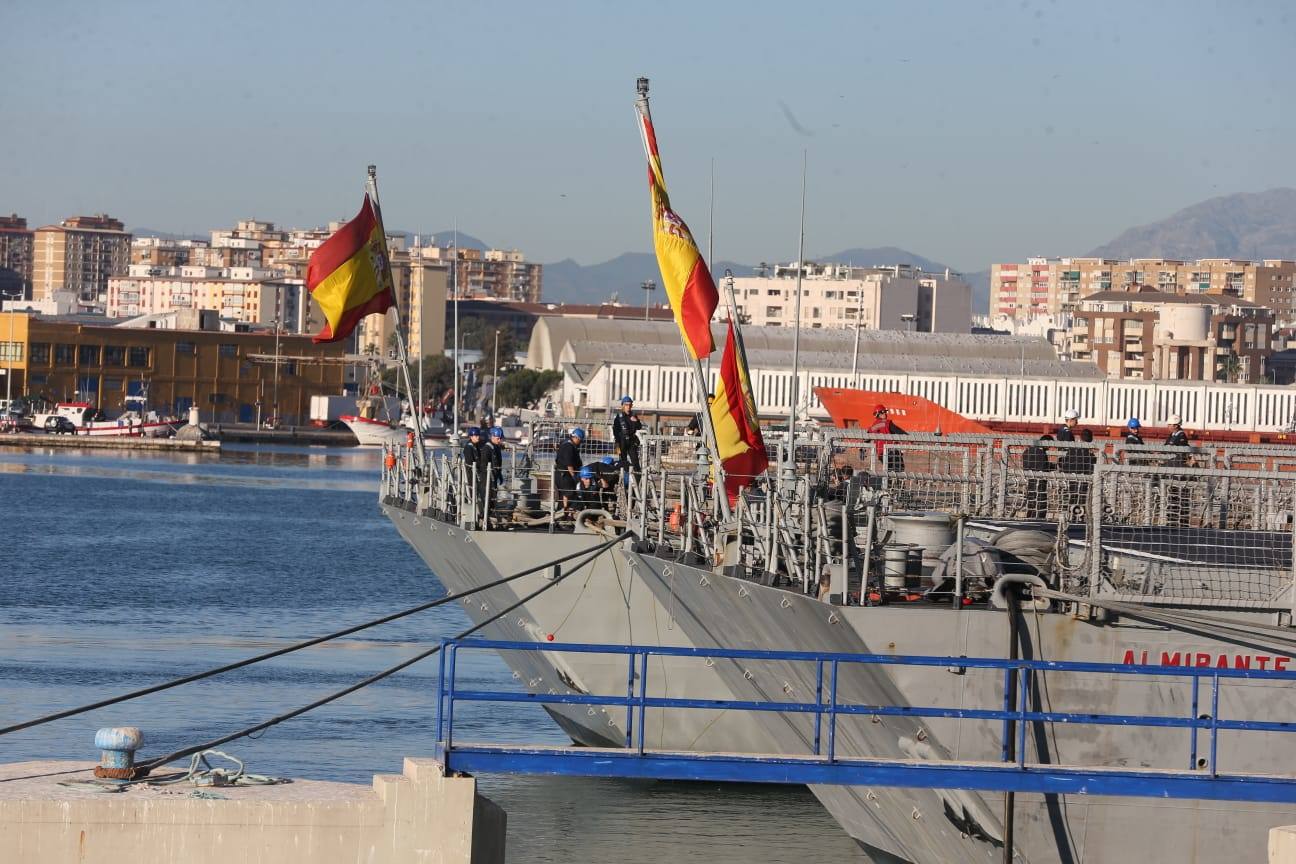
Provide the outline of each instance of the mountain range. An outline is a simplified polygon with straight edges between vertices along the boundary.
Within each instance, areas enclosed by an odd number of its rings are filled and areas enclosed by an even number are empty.
[[[1241,258],[1253,260],[1268,258],[1291,258],[1296,255],[1296,189],[1276,188],[1264,192],[1236,194],[1209,199],[1181,210],[1163,220],[1127,230],[1108,243],[1093,250],[1092,256],[1109,258],[1160,257],[1179,260],[1201,258]]]
[[[1277,188],[1257,193],[1241,193],[1213,198],[1190,206],[1156,222],[1130,228],[1088,253],[1092,256],[1109,258],[1160,257],[1180,260],[1210,257],[1256,259],[1269,258],[1296,258],[1296,189]],[[604,302],[615,296],[620,302],[636,305],[644,301],[641,285],[647,281],[659,282],[660,276],[654,255],[646,252],[627,252],[606,261],[585,266],[570,258],[544,265],[543,294],[545,301],[591,303]],[[945,263],[896,247],[852,248],[812,258],[820,262],[874,266],[906,263],[932,273],[945,271]],[[988,308],[989,270],[961,274],[972,286],[972,305],[974,313],[984,313]],[[718,260],[711,269],[718,282],[727,270],[738,276],[754,274],[757,265]],[[489,244],[465,232],[457,232],[460,248],[487,249]],[[182,236],[139,227],[133,231],[138,236],[159,236],[178,239]],[[437,245],[449,245],[455,232],[438,230],[431,238]],[[653,294],[652,303],[664,303],[662,294]]]
[[[1152,257],[1183,259],[1225,257],[1257,260],[1264,258],[1296,258],[1296,189],[1277,188],[1257,193],[1243,193],[1213,198],[1183,209],[1162,220],[1128,229],[1088,254],[1111,258]],[[594,265],[581,265],[569,258],[544,267],[544,298],[560,302],[600,302],[616,293],[623,302],[639,302],[637,287],[644,281],[660,279],[654,256],[648,253],[627,253]],[[907,263],[929,272],[943,272],[947,266],[939,261],[896,247],[854,248],[814,257],[814,261],[872,266]],[[973,313],[987,312],[989,295],[989,270],[961,274],[972,286]],[[754,273],[754,266],[725,261],[716,263],[713,269],[717,279],[729,268],[736,276]]]

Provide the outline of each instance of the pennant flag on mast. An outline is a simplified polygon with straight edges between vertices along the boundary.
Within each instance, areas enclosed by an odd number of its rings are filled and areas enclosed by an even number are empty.
[[[738,341],[732,317],[728,323],[728,330],[710,414],[715,431],[718,454],[724,470],[726,491],[731,502],[735,501],[741,488],[751,486],[754,478],[768,469],[768,457],[759,425],[744,353]]]
[[[394,305],[394,289],[383,229],[370,197],[366,194],[361,210],[355,218],[344,225],[311,254],[307,268],[306,287],[321,308],[326,320],[322,331],[313,338],[313,342],[336,342],[349,336],[366,315],[384,313]]]
[[[654,246],[664,287],[685,345],[691,357],[696,360],[711,354],[715,349],[710,323],[719,301],[718,292],[703,258],[686,224],[671,208],[664,181],[656,139],[645,96],[637,105],[641,126],[641,134],[648,163],[648,174],[652,203]]]

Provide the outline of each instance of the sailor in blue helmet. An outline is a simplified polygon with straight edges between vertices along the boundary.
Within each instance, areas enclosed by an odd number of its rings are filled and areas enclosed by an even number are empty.
[[[1127,424],[1127,433],[1125,439],[1125,443],[1129,445],[1143,445],[1144,441],[1141,436],[1141,425],[1140,420],[1136,417],[1131,417]]]
[[[560,500],[565,511],[570,511],[577,491],[578,474],[582,466],[580,447],[585,437],[585,431],[578,426],[570,430],[567,438],[557,449],[554,466],[556,495]]]
[[[480,470],[481,450],[481,429],[476,426],[472,426],[467,429],[468,442],[463,447],[463,460],[466,472],[470,479],[476,477],[474,469]]]
[[[576,495],[577,504],[573,509],[595,509],[601,507],[601,502],[597,485],[597,473],[593,464],[583,466],[578,472],[578,485]]]
[[[633,470],[636,475],[640,472],[640,440],[637,434],[644,429],[641,419],[633,410],[633,398],[625,394],[620,401],[620,411],[614,419],[612,426],[614,440],[620,457],[620,466],[623,471]]]
[[[489,440],[483,444],[482,449],[483,460],[488,468],[492,485],[497,488],[504,483],[502,471],[502,457],[505,445],[503,428],[499,426],[492,426],[489,430]]]
[[[600,493],[602,506],[612,513],[616,502],[616,488],[622,473],[619,462],[615,457],[608,455],[592,466],[595,472],[595,484]]]

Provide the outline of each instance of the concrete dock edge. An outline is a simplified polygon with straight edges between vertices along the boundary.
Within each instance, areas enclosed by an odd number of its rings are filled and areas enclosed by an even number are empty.
[[[283,785],[197,789],[187,784],[159,787],[135,786],[116,794],[62,786],[59,781],[89,780],[92,763],[53,761],[0,764],[0,847],[5,861],[92,864],[239,864],[285,864],[302,861],[325,864],[501,864],[505,859],[506,813],[477,792],[474,777],[446,777],[435,759],[406,758],[402,774],[375,774],[371,788],[356,784],[303,780]]]

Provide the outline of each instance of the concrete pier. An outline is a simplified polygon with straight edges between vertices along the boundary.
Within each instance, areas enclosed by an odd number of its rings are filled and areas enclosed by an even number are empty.
[[[319,864],[497,864],[504,862],[506,815],[496,804],[477,794],[473,777],[445,777],[437,760],[406,758],[402,775],[375,775],[371,786],[300,779],[285,785],[196,788],[188,784],[154,787],[134,784],[121,792],[99,792],[59,785],[60,781],[90,780],[93,763],[58,761],[25,762],[0,766],[0,858],[5,861],[92,864],[282,864],[306,861]]]
[[[55,448],[170,451],[175,452],[204,452],[219,453],[220,441],[200,441],[126,436],[90,435],[65,435],[30,433],[0,433],[0,445],[45,448]]]

